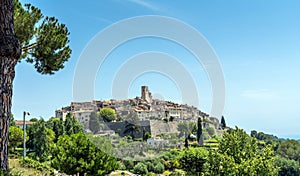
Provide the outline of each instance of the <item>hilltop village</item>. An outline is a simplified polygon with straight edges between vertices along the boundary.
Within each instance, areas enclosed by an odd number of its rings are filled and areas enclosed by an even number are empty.
[[[55,116],[64,120],[69,112],[76,117],[79,122],[83,124],[85,131],[89,132],[90,128],[89,123],[92,112],[99,112],[103,108],[110,108],[114,110],[118,119],[105,124],[107,125],[99,131],[98,134],[107,135],[111,135],[118,132],[120,136],[127,136],[124,134],[125,128],[125,124],[124,119],[132,114],[136,115],[141,123],[150,134],[154,137],[163,133],[179,133],[178,126],[179,123],[190,122],[196,123],[199,117],[203,118],[202,123],[203,128],[211,128],[215,132],[210,132],[211,136],[214,134],[221,134],[222,132],[218,118],[212,117],[193,106],[190,106],[186,104],[179,104],[169,101],[165,101],[152,98],[151,92],[149,90],[148,86],[141,86],[141,96],[124,100],[113,100],[115,99],[101,101],[97,100],[93,100],[92,102],[71,102],[70,106],[62,107],[62,109],[55,111]]]

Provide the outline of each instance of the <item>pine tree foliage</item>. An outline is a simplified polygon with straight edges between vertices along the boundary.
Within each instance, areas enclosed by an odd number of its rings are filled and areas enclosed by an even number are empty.
[[[14,19],[15,33],[21,44],[22,50],[22,54],[20,60],[24,59],[28,62],[33,64],[37,71],[42,74],[54,74],[54,72],[64,68],[64,63],[69,59],[71,54],[71,50],[69,46],[69,41],[68,37],[70,33],[65,25],[60,23],[55,17],[49,17],[43,15],[41,10],[34,6],[30,4],[26,4],[23,6],[18,0],[14,0],[14,13],[15,11]]]

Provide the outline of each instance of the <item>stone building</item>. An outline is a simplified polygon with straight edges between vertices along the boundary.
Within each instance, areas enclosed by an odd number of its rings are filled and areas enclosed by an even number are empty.
[[[151,103],[152,101],[152,97],[151,93],[148,88],[148,86],[142,86],[141,89],[141,99],[147,102],[147,103]]]

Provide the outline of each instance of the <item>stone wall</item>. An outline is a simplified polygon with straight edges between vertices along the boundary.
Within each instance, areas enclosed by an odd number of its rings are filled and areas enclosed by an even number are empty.
[[[152,137],[153,136],[160,135],[158,134],[165,133],[179,133],[177,129],[178,125],[178,122],[175,121],[166,123],[166,122],[159,120],[150,120],[150,124]]]
[[[131,127],[130,126],[131,124],[127,122],[110,122],[106,123],[105,131],[106,130],[112,130],[119,134],[121,138],[122,137],[127,136],[132,134],[134,137],[135,138],[143,138],[143,135],[147,132],[149,132],[151,135],[150,121],[148,120],[144,120],[146,121],[141,121],[137,123],[140,124],[137,130],[133,130],[131,131],[127,129]],[[133,125],[135,125],[134,123]]]

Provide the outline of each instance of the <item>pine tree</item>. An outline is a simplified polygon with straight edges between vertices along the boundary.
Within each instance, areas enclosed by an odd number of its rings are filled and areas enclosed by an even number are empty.
[[[10,119],[12,102],[13,86],[13,82],[15,75],[15,66],[22,59],[26,59],[27,62],[32,63],[39,73],[44,74],[52,74],[64,67],[63,63],[70,58],[71,50],[68,45],[69,41],[68,38],[69,32],[67,28],[64,24],[60,24],[56,18],[52,17],[44,17],[39,9],[28,4],[24,8],[18,0],[0,0],[0,78],[0,121],[1,127],[0,134],[1,138],[0,147],[0,170],[8,171],[8,140]]]

